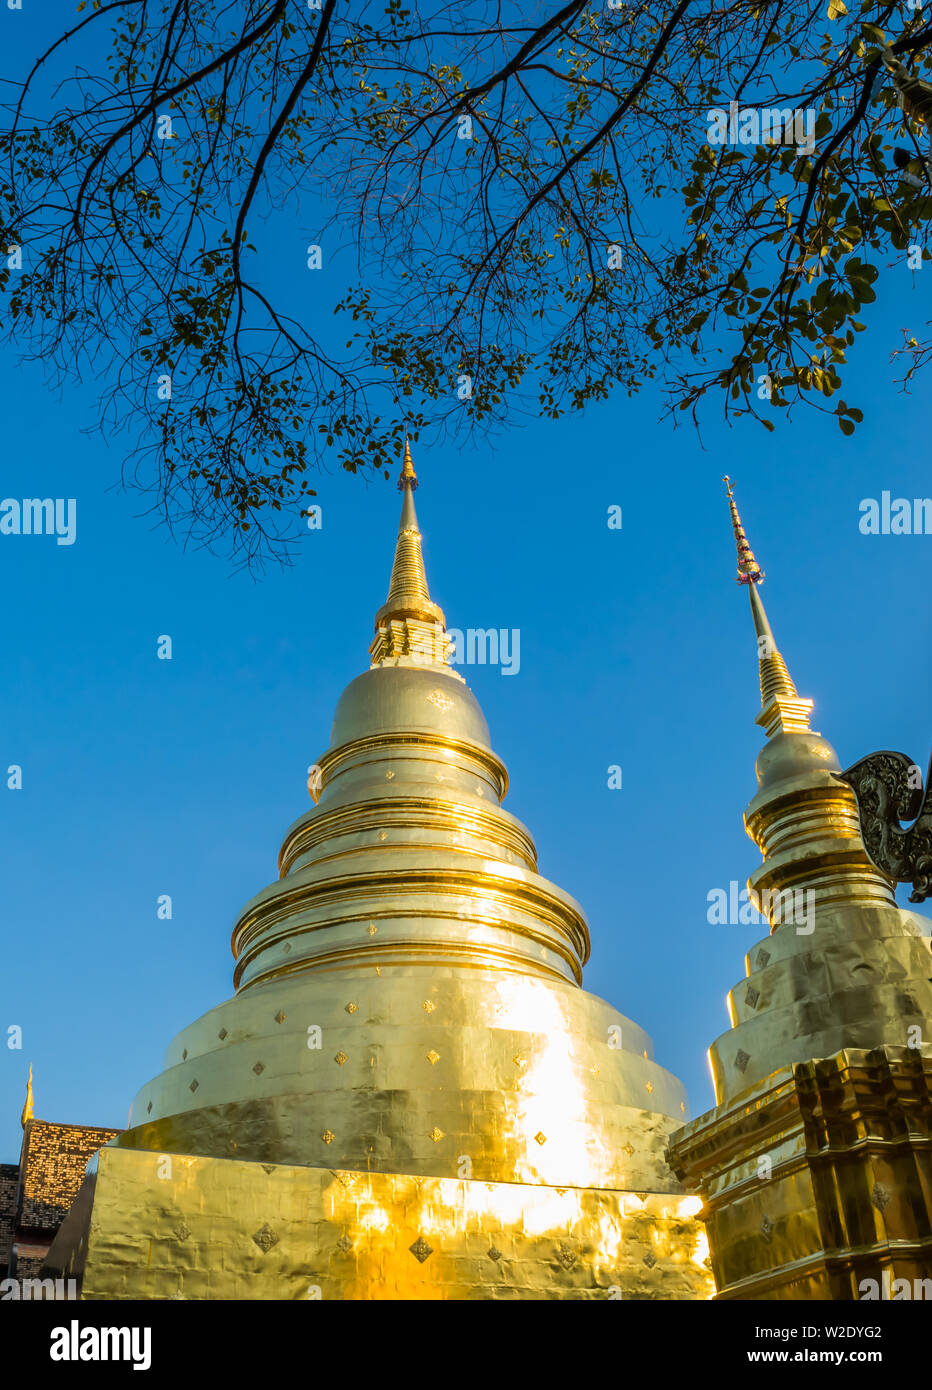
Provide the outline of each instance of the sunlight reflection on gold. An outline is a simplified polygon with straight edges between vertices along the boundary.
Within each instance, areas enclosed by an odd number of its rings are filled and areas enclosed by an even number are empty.
[[[537,981],[517,978],[498,989],[506,1010],[499,1025],[533,1034],[536,1054],[521,1079],[522,1102],[513,1128],[514,1138],[524,1137],[528,1156],[519,1164],[516,1176],[525,1181],[571,1172],[577,1185],[586,1186],[597,1178],[597,1166],[589,1149],[592,1136],[587,1114],[587,1090],[580,1077],[573,1056],[575,1034],[570,1030],[559,993],[541,989]],[[533,1142],[538,1133],[546,1137],[545,1143]]]

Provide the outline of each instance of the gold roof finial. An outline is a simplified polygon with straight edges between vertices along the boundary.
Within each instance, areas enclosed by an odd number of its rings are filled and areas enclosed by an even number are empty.
[[[738,574],[735,582],[742,584],[760,584],[766,576],[758,564],[746,537],[733,495],[733,482],[727,474],[723,479],[726,484],[726,488],[738,555]]]
[[[418,486],[418,480],[413,466],[408,435],[405,429],[404,442],[404,448],[402,470],[398,480],[398,487],[401,491],[407,486],[414,491]]]
[[[21,1116],[21,1125],[25,1129],[27,1123],[34,1118],[34,1102],[32,1082],[32,1063],[30,1063],[25,1100]]]
[[[783,658],[777,647],[758,589],[765,576],[756,559],[745,534],[734,498],[732,481],[727,474],[724,478],[738,554],[738,569],[737,582],[748,586],[750,602],[758,645],[761,709],[755,721],[764,727],[769,738],[778,733],[795,733],[809,731],[809,722],[813,701],[800,697]]]
[[[418,483],[412,460],[408,437],[405,431],[403,462],[397,485],[403,493],[401,515],[387,601],[377,612],[375,624],[376,635],[370,650],[372,665],[447,665],[448,642],[443,612],[430,598],[422,552],[422,541],[413,496]]]

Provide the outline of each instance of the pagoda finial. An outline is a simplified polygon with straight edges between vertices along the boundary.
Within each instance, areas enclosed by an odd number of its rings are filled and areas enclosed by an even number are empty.
[[[405,429],[402,470],[398,480],[399,491],[409,487],[412,491],[418,488],[418,479],[413,465],[408,434]]]
[[[733,494],[733,482],[726,474],[723,479],[726,484],[726,488],[738,555],[738,574],[735,582],[742,584],[760,584],[765,577],[757,562],[746,536]]]
[[[28,1123],[34,1118],[34,1102],[32,1080],[32,1063],[29,1064],[29,1074],[27,1082],[26,1095],[21,1117],[21,1124],[24,1129]]]
[[[733,482],[727,474],[724,478],[737,548],[738,583],[747,585],[758,646],[761,709],[755,721],[764,727],[769,738],[778,733],[808,732],[813,701],[800,697],[783,658],[778,649],[758,589],[765,576],[754,555],[745,533],[733,494]]]
[[[408,437],[405,431],[403,461],[397,487],[403,492],[401,515],[387,601],[376,614],[376,637],[370,648],[372,665],[447,665],[447,642],[443,611],[431,601],[422,554],[422,543],[413,495],[418,483],[412,460]]]

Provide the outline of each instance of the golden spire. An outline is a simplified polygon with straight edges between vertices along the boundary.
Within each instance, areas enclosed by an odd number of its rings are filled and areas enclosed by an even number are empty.
[[[733,495],[733,486],[729,475],[724,477],[738,553],[738,575],[735,581],[741,584],[759,584],[765,577],[764,572],[760,569],[746,536]]]
[[[758,644],[761,710],[755,721],[765,728],[768,738],[777,733],[808,732],[813,701],[800,697],[776,643],[758,589],[765,576],[756,559],[746,536],[734,498],[732,481],[726,474],[725,481],[737,549],[738,583],[747,585]]]
[[[30,1063],[25,1100],[21,1116],[21,1125],[25,1129],[27,1123],[34,1118],[34,1102],[32,1082],[32,1063]]]
[[[403,494],[403,502],[387,604],[400,613],[419,610],[425,605],[431,605],[421,546],[421,539],[413,496],[418,483],[411,456],[409,441],[405,434],[402,470],[398,480],[398,488]]]
[[[402,471],[398,481],[398,488],[402,491],[408,484],[412,490],[416,490],[418,483],[411,456],[409,440],[407,432],[405,430],[404,443],[404,449]]]
[[[375,623],[376,637],[370,649],[372,665],[390,664],[445,665],[447,648],[444,613],[431,601],[422,552],[422,542],[413,497],[418,481],[413,465],[408,437],[405,433],[403,461],[398,486],[403,494],[401,515],[387,600],[377,613]]]

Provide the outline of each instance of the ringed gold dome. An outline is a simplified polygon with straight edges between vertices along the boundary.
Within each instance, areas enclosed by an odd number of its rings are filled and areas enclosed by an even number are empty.
[[[352,680],[338,702],[329,741],[311,784],[316,801],[284,834],[277,879],[246,904],[232,929],[235,995],[181,1031],[168,1048],[163,1069],[134,1099],[131,1125],[100,1159],[137,1155],[136,1200],[165,1231],[153,1239],[161,1253],[120,1287],[181,1288],[185,1297],[301,1297],[309,1279],[329,1297],[605,1297],[612,1287],[636,1297],[704,1297],[712,1290],[696,1200],[686,1197],[663,1158],[670,1135],[686,1119],[686,1095],[679,1081],[654,1060],[651,1040],[638,1025],[580,987],[590,944],[586,917],[577,900],[540,874],[532,832],[501,806],[509,782],[476,698],[449,662],[444,615],[429,597],[413,495],[417,481],[406,444],[401,518],[388,597],[377,613],[370,669]],[[172,1244],[175,1228],[193,1232],[193,1210],[228,1233],[230,1275],[219,1282]],[[271,1277],[273,1244],[259,1263],[237,1213],[241,1205],[257,1223],[266,1198],[270,1211],[286,1187],[315,1210],[313,1238],[295,1208],[264,1219],[262,1243],[283,1244],[282,1221],[288,1226],[288,1257]],[[148,1185],[146,1163],[174,1155],[187,1175],[166,1209],[169,1188]],[[114,1296],[112,1279],[98,1271],[98,1296]]]

